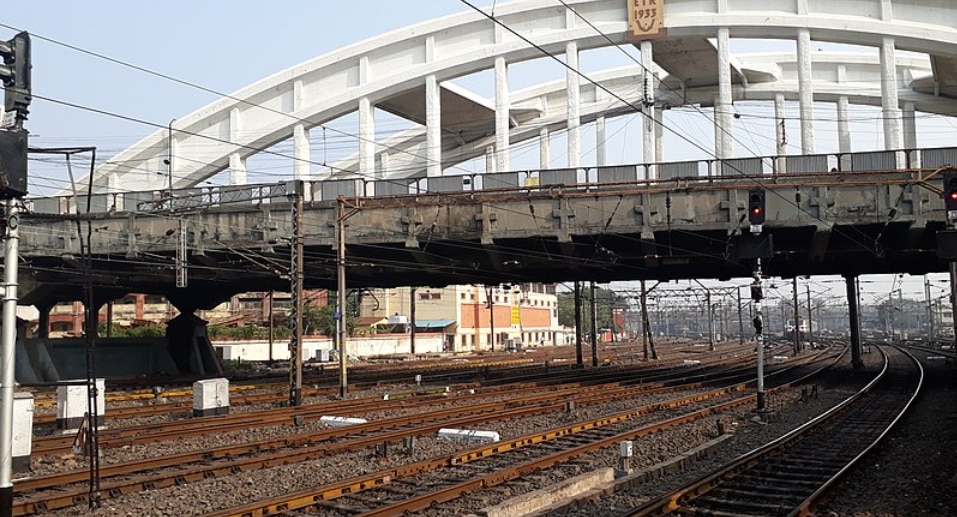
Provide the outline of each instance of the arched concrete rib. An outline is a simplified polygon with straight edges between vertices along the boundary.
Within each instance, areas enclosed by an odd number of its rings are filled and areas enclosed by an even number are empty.
[[[815,96],[817,100],[836,102],[839,96],[847,96],[852,104],[881,106],[880,80],[881,67],[877,56],[855,52],[815,53]],[[583,123],[590,123],[602,115],[610,118],[635,113],[642,100],[642,70],[636,65],[597,72],[588,75],[607,91],[592,84],[583,85],[581,114]],[[564,81],[555,81],[511,93],[513,119],[518,122],[510,132],[510,142],[514,144],[536,139],[543,128],[558,132],[566,127],[564,111],[567,94]],[[790,100],[797,100],[797,74],[794,54],[773,53],[736,56],[747,85],[735,86],[734,100],[773,101],[778,93]],[[926,57],[898,58],[897,67],[898,84],[902,86],[901,99],[914,102],[918,111],[931,113],[950,114],[957,112],[957,100],[920,93],[909,89],[907,85],[932,74],[930,63]],[[424,177],[426,165],[424,147],[424,128],[406,130],[381,143],[391,151],[389,178]],[[458,139],[445,139],[442,162],[449,166],[482,156],[487,146],[494,144],[494,122],[489,116],[474,124]],[[680,85],[666,77],[656,96],[659,105],[671,107],[690,105],[709,106],[715,98],[716,84],[682,89]],[[333,177],[355,177],[358,170],[358,156],[353,156],[333,164]],[[318,179],[327,179],[330,174],[321,174]],[[854,80],[839,80],[843,76]]]
[[[441,81],[492,68],[498,55],[512,63],[541,57],[541,52],[477,12],[463,12],[387,33],[283,70],[176,120],[173,125],[175,176],[175,188],[195,185],[229,167],[230,156],[245,158],[291,137],[296,126],[310,128],[357,110],[359,99],[368,98],[375,106],[421,88],[428,75]],[[898,49],[927,53],[940,68],[932,79],[917,83],[923,91],[947,97],[956,93],[953,81],[945,76],[957,55],[957,5],[947,1],[907,0],[797,1],[792,11],[769,11],[767,2],[715,2],[711,0],[668,0],[665,23],[669,38],[696,40],[713,37],[719,27],[728,27],[732,37],[757,38],[793,38],[799,29],[809,29],[812,39],[878,47],[891,37]],[[579,19],[575,13],[552,0],[524,0],[496,6],[496,18],[551,54],[561,55],[567,42],[575,41],[581,50],[629,43],[625,0],[566,0],[571,7],[591,22],[603,35]],[[111,159],[96,170],[98,189],[110,184],[119,190],[143,190],[165,188],[166,177],[155,173],[167,170],[162,161],[169,156],[168,130],[160,129]],[[826,85],[815,84],[815,98],[827,98]],[[747,92],[760,99],[760,88]],[[669,56],[655,55],[663,61]]]

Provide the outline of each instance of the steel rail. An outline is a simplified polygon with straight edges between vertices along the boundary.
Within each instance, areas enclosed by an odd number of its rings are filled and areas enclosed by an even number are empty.
[[[590,389],[578,393],[574,388],[528,397],[523,401],[507,400],[488,404],[483,408],[454,408],[427,415],[412,415],[341,429],[319,431],[278,441],[269,440],[168,457],[157,460],[147,460],[104,467],[104,471],[111,477],[127,476],[136,472],[174,466],[178,469],[169,473],[102,483],[103,497],[115,497],[147,489],[156,489],[246,471],[253,471],[349,451],[407,437],[433,433],[442,427],[471,425],[479,422],[531,416],[564,410],[566,402],[570,400],[582,405],[606,402],[610,400],[667,392],[703,385],[703,381],[690,386],[665,387],[645,384],[630,387],[614,386],[612,390]],[[58,488],[53,494],[40,493],[24,497],[15,504],[15,515],[29,515],[85,503],[88,492],[83,489],[70,490],[62,484],[83,480],[76,472],[61,476],[46,476],[14,487],[18,490],[28,488]],[[635,416],[661,409],[661,404],[639,408],[633,412]],[[703,398],[702,394],[671,402],[671,404],[692,403]],[[182,468],[190,462],[202,462],[201,466]],[[393,428],[393,430],[369,436],[369,432]],[[293,447],[293,450],[270,452],[283,447]],[[810,356],[804,360],[812,363],[817,356]],[[521,404],[534,404],[530,407],[513,407]],[[239,454],[256,455],[252,457],[235,457]],[[450,415],[459,415],[458,419],[449,421]],[[415,428],[398,427],[417,423]],[[426,423],[429,417],[434,423]],[[334,443],[318,443],[324,440]]]
[[[748,381],[676,400],[653,404],[640,408],[523,436],[374,473],[234,508],[207,514],[207,517],[257,517],[274,515],[309,507],[350,494],[388,484],[397,479],[467,463],[536,445],[547,443],[559,438],[629,421],[652,412],[662,411],[700,402],[712,402],[719,397],[733,395],[748,388],[755,381]],[[745,395],[676,417],[604,438],[478,478],[463,481],[362,515],[400,515],[446,501],[479,488],[486,488],[599,448],[615,445],[622,440],[644,435],[753,402],[756,395]],[[776,392],[807,379],[839,360],[842,354],[831,363],[769,391]]]
[[[869,383],[854,394],[824,413],[786,434],[754,450],[743,455],[703,477],[629,511],[622,513],[617,517],[640,517],[665,515],[676,511],[695,512],[685,501],[692,503],[696,497],[700,497],[736,476],[767,464],[769,460],[779,459],[790,449],[816,432],[834,424],[835,420],[853,412],[855,403],[874,392],[876,387],[887,377],[890,369],[886,354],[882,369]],[[781,515],[809,515],[809,507],[819,500],[840,476],[847,472],[849,466],[845,465],[802,502],[794,507],[791,513],[781,513]],[[913,393],[902,410],[898,410],[890,426],[896,423],[913,400],[922,384],[923,370],[913,357],[908,355],[919,371],[920,380],[917,384],[918,390]],[[774,505],[768,504],[763,506],[762,514],[776,514]],[[748,498],[754,505],[759,496],[759,492],[748,492]],[[863,456],[863,452],[855,455],[852,462],[856,462]],[[865,452],[875,445],[877,441],[872,441],[865,448]],[[885,435],[888,429],[884,429],[877,440]]]

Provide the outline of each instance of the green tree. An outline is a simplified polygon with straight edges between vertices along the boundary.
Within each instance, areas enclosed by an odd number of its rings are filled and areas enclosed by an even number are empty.
[[[612,309],[627,309],[627,299],[608,289],[596,287],[595,295],[598,317],[598,328],[613,328],[616,332],[622,330],[613,324]],[[559,324],[571,327],[575,326],[574,297],[574,291],[558,292],[558,312]],[[581,304],[582,308],[582,325],[585,330],[590,329],[590,290],[583,281]]]
[[[328,336],[334,336],[336,328],[335,314],[336,308],[335,301],[335,292],[329,290],[329,295],[331,303],[321,307],[310,304],[304,305],[303,318],[303,334],[320,334]],[[354,333],[355,327],[354,316],[357,312],[357,304],[354,297],[347,297],[346,326],[346,332],[350,335]]]

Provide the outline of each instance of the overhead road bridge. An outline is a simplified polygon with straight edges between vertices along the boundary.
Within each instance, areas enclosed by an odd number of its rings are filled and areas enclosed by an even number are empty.
[[[572,168],[370,182],[347,180],[176,190],[94,195],[91,214],[82,214],[83,239],[90,220],[92,281],[103,302],[132,291],[166,295],[183,312],[212,307],[241,291],[288,289],[293,231],[291,205],[297,194],[312,196],[303,211],[304,267],[306,287],[336,288],[337,204],[343,210],[347,284],[349,288],[575,280],[716,279],[750,276],[756,258],[764,256],[764,272],[775,276],[890,273],[923,274],[947,269],[938,256],[937,234],[947,226],[941,193],[941,170],[957,162],[957,148],[919,150],[658,163],[659,180],[641,180],[648,165]],[[56,197],[33,200],[21,226],[21,300],[42,307],[56,301],[80,299],[85,269],[75,217],[77,203],[84,210],[86,198]],[[747,215],[747,194],[755,188],[766,190],[766,218],[760,238],[752,235]],[[896,162],[923,163],[921,168],[895,169]],[[774,173],[776,165],[787,166],[788,173]]]
[[[944,0],[658,0],[652,24],[635,23],[637,0],[522,0],[496,5],[494,16],[473,10],[382,34],[278,72],[170,122],[106,162],[77,184],[80,193],[92,184],[93,197],[32,199],[22,228],[22,302],[37,305],[42,318],[58,300],[80,300],[84,277],[93,281],[97,306],[130,291],[164,294],[185,316],[247,290],[284,290],[290,287],[294,201],[302,200],[305,286],[334,287],[338,264],[336,231],[343,223],[346,287],[582,280],[722,278],[749,276],[759,256],[768,275],[839,274],[847,276],[850,302],[857,274],[945,271],[938,251],[948,222],[940,197],[940,168],[956,162],[953,149],[922,149],[917,137],[924,118],[957,114],[957,6]],[[692,138],[680,126],[678,112],[695,112],[714,129],[714,141],[691,145],[715,160],[674,162],[675,153],[665,149],[666,129],[690,144]],[[641,151],[641,165],[609,165],[606,119],[641,113],[641,134],[625,144]],[[765,102],[776,133],[766,152],[746,148],[735,102]],[[851,105],[880,106],[881,151],[853,153]],[[535,60],[559,61],[567,69],[530,87],[512,91],[509,67]],[[358,125],[355,134],[341,134],[356,145],[338,156],[316,158],[320,135],[352,116]],[[822,101],[835,103],[836,154],[824,155],[815,147]],[[168,343],[193,342],[192,350],[174,353],[178,365],[208,363],[195,339],[200,323],[186,321]],[[591,50],[629,47],[635,66],[594,71]],[[744,38],[785,40],[795,52],[758,54],[732,52],[733,43]],[[747,215],[748,193],[754,187],[766,190],[766,219],[759,237],[752,235]],[[246,184],[259,159],[284,159],[285,169],[270,185]],[[520,143],[538,147],[539,166],[519,172],[509,161]],[[493,96],[486,98],[463,87],[458,80],[489,71]],[[74,218],[88,203],[92,213],[79,216],[92,237],[88,264]],[[857,45],[871,52],[816,52],[818,42]],[[594,165],[586,165],[582,145],[584,131],[595,132]],[[394,134],[375,125],[384,112],[409,128]],[[485,156],[484,172],[461,174],[469,162]],[[551,156],[553,141],[565,144],[557,160]]]

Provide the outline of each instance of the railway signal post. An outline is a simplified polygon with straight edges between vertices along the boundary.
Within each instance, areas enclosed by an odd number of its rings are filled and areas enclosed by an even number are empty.
[[[18,259],[19,255],[18,204],[27,191],[27,133],[23,126],[32,97],[31,88],[31,46],[29,33],[21,32],[9,41],[0,41],[0,82],[4,89],[4,107],[3,118],[0,122],[0,200],[5,201],[5,213],[2,219],[2,230],[4,241],[4,290],[2,308],[2,334],[0,338],[0,452],[0,517],[12,516],[13,490],[12,475],[13,415],[15,376],[16,309],[18,301]]]
[[[752,301],[754,305],[755,315],[753,322],[756,334],[757,368],[757,386],[756,390],[757,406],[757,411],[760,413],[766,411],[766,402],[764,384],[764,350],[762,301],[763,297],[763,287],[762,282],[760,257],[757,261],[753,281],[750,287]]]

